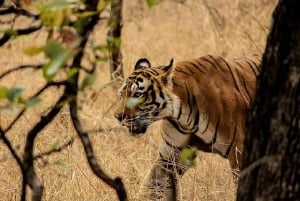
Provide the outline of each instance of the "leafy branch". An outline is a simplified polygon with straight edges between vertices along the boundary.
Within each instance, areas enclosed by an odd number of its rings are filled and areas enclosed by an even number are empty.
[[[13,157],[17,162],[22,174],[22,179],[21,200],[25,201],[27,194],[26,190],[29,186],[32,191],[32,200],[37,201],[41,200],[43,195],[44,187],[37,175],[35,171],[34,160],[50,154],[60,152],[74,142],[73,138],[61,146],[34,156],[33,152],[36,139],[39,134],[60,112],[64,106],[68,106],[73,125],[83,145],[87,160],[93,173],[108,185],[116,190],[119,200],[127,200],[127,193],[120,177],[110,178],[101,168],[96,159],[88,133],[84,129],[77,112],[78,107],[77,98],[80,92],[93,84],[96,74],[95,75],[96,66],[95,62],[89,59],[85,50],[89,48],[87,45],[95,26],[104,18],[99,17],[101,14],[111,2],[110,0],[103,1],[103,0],[84,1],[76,0],[55,0],[47,4],[37,3],[35,5],[39,13],[34,15],[29,11],[21,6],[24,1],[17,1],[16,4],[0,9],[0,16],[11,14],[25,16],[33,20],[35,25],[22,29],[18,29],[13,26],[9,29],[4,30],[0,42],[0,46],[21,35],[26,35],[38,31],[43,30],[48,32],[48,37],[44,45],[38,46],[33,45],[25,48],[24,53],[33,57],[40,54],[44,55],[44,62],[39,64],[24,64],[5,71],[0,74],[0,80],[4,79],[11,73],[28,69],[33,69],[41,72],[46,83],[32,95],[28,98],[22,97],[23,88],[16,86],[9,88],[0,85],[0,101],[6,103],[7,108],[12,105],[22,105],[21,109],[4,130],[0,125],[0,138],[8,148]],[[6,134],[12,130],[14,126],[26,112],[30,108],[37,105],[42,100],[41,96],[43,92],[47,91],[51,87],[63,87],[63,93],[58,96],[47,114],[40,117],[40,120],[33,125],[26,135],[26,140],[23,152],[23,157],[18,156]],[[89,60],[92,67],[87,69],[82,64],[85,57]],[[86,75],[83,80],[79,79],[80,73]],[[98,58],[95,54],[93,58]]]

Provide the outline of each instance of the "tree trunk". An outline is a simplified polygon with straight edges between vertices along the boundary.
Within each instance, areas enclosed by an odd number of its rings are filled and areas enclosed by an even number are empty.
[[[122,17],[122,1],[124,0],[112,0],[111,5],[110,26],[110,28],[108,32],[108,39],[107,37],[108,44],[110,48],[110,66],[111,78],[112,80],[117,79],[123,78],[123,67],[122,63],[121,42]]]
[[[237,201],[264,200],[262,201],[275,200],[300,200],[300,135],[299,130],[300,124],[299,120],[300,116],[299,108],[300,104],[300,87],[299,83],[300,77],[300,0],[280,0],[273,14],[273,24],[268,38],[264,56],[263,56],[261,76],[258,82],[258,88],[252,112],[249,116],[247,125],[249,125],[245,141],[245,146],[242,164],[242,171],[240,175],[237,197]]]

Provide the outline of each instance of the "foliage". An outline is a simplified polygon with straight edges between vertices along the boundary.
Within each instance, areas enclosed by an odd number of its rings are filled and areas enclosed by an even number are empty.
[[[5,5],[0,11],[0,15],[15,15],[14,19],[9,22],[11,24],[10,28],[0,31],[3,33],[0,39],[0,46],[4,45],[12,40],[21,36],[30,34],[36,32],[47,32],[47,38],[44,44],[40,45],[30,45],[24,49],[24,54],[32,57],[36,57],[42,55],[44,59],[42,63],[34,64],[26,64],[14,67],[0,74],[0,81],[13,72],[31,68],[41,72],[46,84],[32,95],[26,97],[23,92],[26,90],[26,86],[18,85],[10,87],[4,86],[0,86],[0,96],[1,110],[16,107],[21,108],[15,117],[5,129],[0,124],[0,138],[8,148],[16,161],[22,173],[22,191],[21,200],[26,200],[27,193],[26,188],[28,185],[32,190],[32,200],[41,200],[43,193],[43,186],[35,172],[34,160],[38,159],[55,152],[58,152],[72,144],[73,139],[61,146],[59,142],[54,142],[50,150],[42,154],[35,156],[33,154],[34,143],[37,136],[54,118],[60,111],[62,107],[68,106],[70,111],[70,116],[74,127],[83,145],[90,167],[95,174],[110,186],[115,189],[120,200],[127,200],[127,196],[122,182],[120,178],[113,179],[109,177],[102,171],[95,158],[92,146],[88,134],[84,131],[77,113],[77,94],[83,91],[94,83],[96,78],[95,68],[98,60],[96,54],[101,54],[106,55],[110,51],[107,45],[95,44],[95,47],[88,46],[89,38],[95,27],[101,19],[100,17],[103,11],[107,10],[112,0],[96,0],[92,1],[78,0],[65,0],[41,1],[34,3],[30,0],[22,0],[10,5]],[[36,106],[43,101],[41,94],[53,86],[63,88],[63,93],[56,95],[58,101],[53,103],[51,108],[26,134],[26,140],[22,159],[17,153],[12,144],[6,135],[21,118],[24,113],[30,108]],[[25,17],[32,21],[26,28],[22,29],[15,28],[15,19],[21,16]],[[82,65],[82,60],[87,57],[86,48],[91,48],[94,55],[88,58],[89,64],[87,68]],[[55,163],[59,168],[66,168],[63,161],[57,160]],[[114,43],[120,46],[120,38],[112,39]],[[30,7],[35,7],[37,13],[32,13]],[[82,74],[83,79],[78,78]],[[103,57],[101,60],[107,59]]]

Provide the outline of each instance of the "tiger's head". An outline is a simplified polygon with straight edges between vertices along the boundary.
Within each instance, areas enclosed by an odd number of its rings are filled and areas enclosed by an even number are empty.
[[[130,134],[135,135],[145,133],[150,124],[158,120],[172,116],[174,112],[174,105],[178,104],[176,97],[170,90],[170,82],[173,63],[173,58],[170,62],[169,65],[165,66],[151,67],[150,63],[147,59],[143,58],[137,61],[134,70],[124,82],[118,91],[119,99],[117,105],[117,109],[114,116],[120,121],[122,125],[127,127]]]

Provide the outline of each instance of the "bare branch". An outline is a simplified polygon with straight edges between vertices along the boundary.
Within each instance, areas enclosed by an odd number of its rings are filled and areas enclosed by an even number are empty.
[[[108,176],[104,172],[100,167],[97,162],[96,158],[95,158],[93,149],[87,132],[85,131],[84,130],[78,117],[77,110],[77,104],[76,100],[72,100],[70,104],[70,113],[72,121],[76,131],[79,136],[84,147],[84,148],[88,162],[93,172],[107,184],[116,190],[118,195],[119,199],[123,201],[127,200],[127,196],[124,185],[123,184],[121,178],[118,177],[114,179],[112,179]]]
[[[39,15],[32,14],[32,13],[24,9],[19,7],[10,6],[3,9],[0,9],[0,15],[14,14],[19,15],[20,15],[32,18],[36,20],[39,18]]]
[[[52,149],[49,151],[41,153],[35,156],[34,156],[33,160],[35,160],[41,158],[45,156],[51,155],[53,153],[58,153],[62,151],[69,146],[71,146],[75,140],[74,136],[73,138],[72,138],[62,145],[60,147]]]
[[[21,169],[22,171],[23,169],[23,167],[22,162],[20,158],[16,153],[16,152],[12,146],[9,140],[6,138],[5,133],[0,127],[0,138],[8,148],[11,153]]]
[[[42,117],[41,119],[28,133],[24,150],[24,157],[23,161],[24,169],[23,175],[22,190],[21,200],[24,201],[26,200],[26,185],[29,185],[33,192],[32,195],[32,200],[41,200],[43,190],[43,186],[40,183],[36,175],[34,170],[33,159],[33,150],[35,139],[39,132],[47,126],[54,118],[59,112],[62,108],[61,103],[66,100],[67,100],[68,96],[67,97],[64,93],[59,99],[56,103],[52,109],[47,115]]]
[[[5,32],[3,36],[2,37],[1,39],[0,37],[0,46],[4,45],[13,35],[26,35],[34,32],[41,29],[43,27],[42,24],[40,24],[38,25],[24,29],[20,29],[14,30],[15,34],[13,34]]]
[[[120,41],[121,39],[121,33],[123,24],[122,23],[122,9],[123,1],[121,0],[115,0],[111,2],[111,6],[110,21],[114,22],[112,26],[110,26],[110,28],[107,34],[107,38],[108,44],[111,50],[109,55],[110,59],[110,66],[111,78],[112,80],[116,79],[120,79],[124,78],[123,72],[122,55],[121,49],[119,45],[116,45],[115,40],[119,39]]]
[[[69,106],[70,113],[73,124],[76,131],[81,140],[82,144],[83,144],[87,159],[90,166],[95,175],[96,175],[101,179],[107,184],[116,190],[119,200],[126,201],[127,199],[127,195],[123,184],[120,178],[111,179],[110,177],[106,175],[100,167],[94,155],[94,152],[87,132],[83,128],[77,114],[77,102],[76,98],[70,101]],[[93,30],[99,19],[99,15],[94,15],[85,27],[84,31],[82,35],[83,40],[81,42],[80,47],[82,47],[74,58],[72,66],[80,66],[84,53],[83,50],[87,43],[89,35]],[[79,74],[77,74],[70,78],[71,87],[70,85],[66,85],[66,93],[72,96],[77,98],[78,90],[78,82]],[[90,3],[89,6],[93,6]]]
[[[48,83],[39,90],[32,96],[29,99],[37,97],[44,91],[51,86],[60,86],[68,84],[65,82],[67,81],[63,81],[61,82],[50,82]],[[12,127],[19,119],[24,114],[27,109],[26,107],[24,108],[23,108],[15,118],[10,124],[4,131],[5,133],[9,131]]]
[[[43,66],[41,64],[37,65],[33,64],[28,64],[24,65],[21,65],[8,70],[4,72],[0,75],[0,79],[1,79],[11,73],[17,71],[25,69],[29,69],[30,68],[35,69],[39,69]]]

